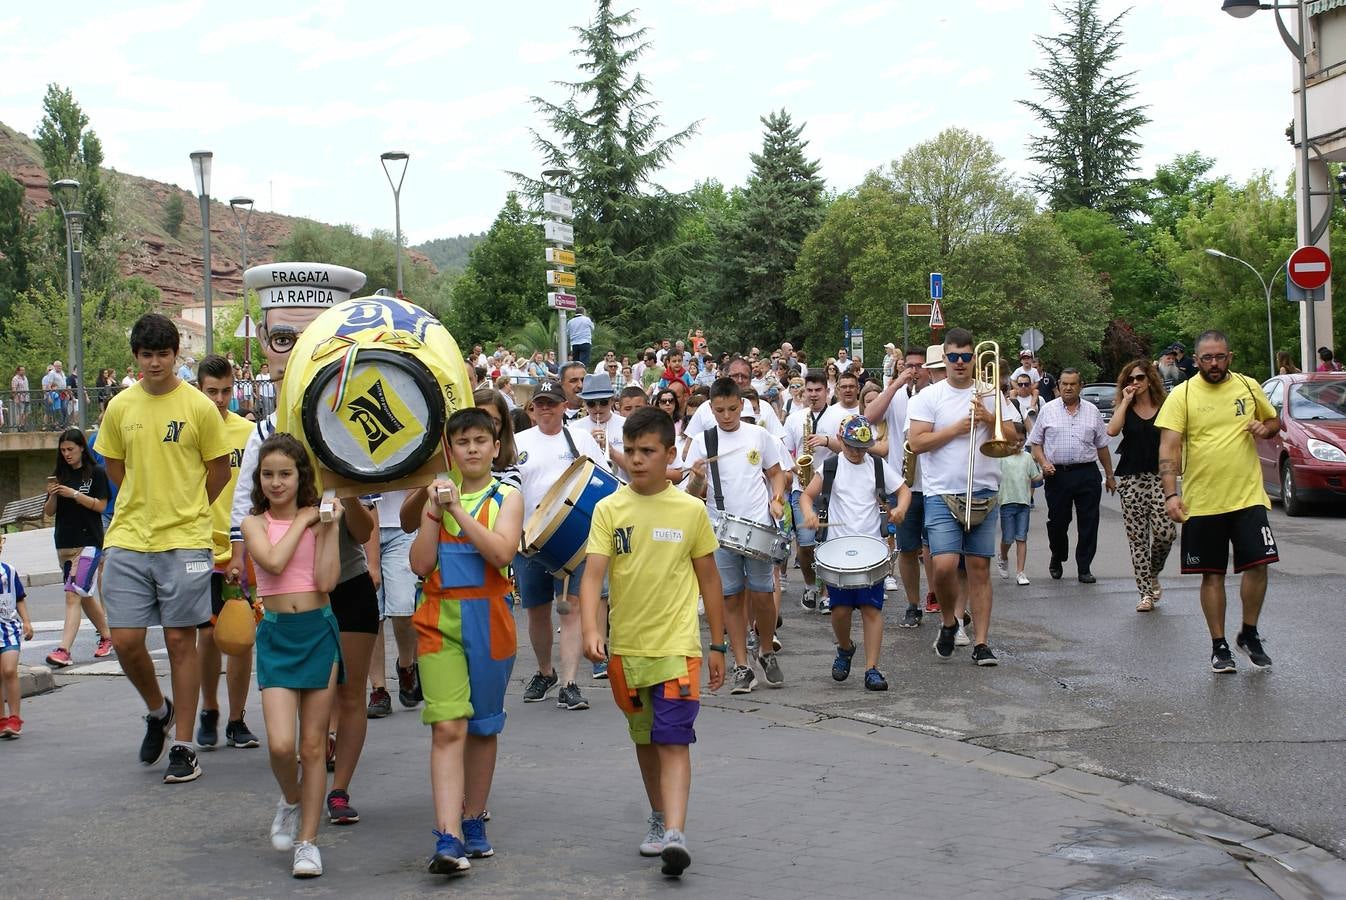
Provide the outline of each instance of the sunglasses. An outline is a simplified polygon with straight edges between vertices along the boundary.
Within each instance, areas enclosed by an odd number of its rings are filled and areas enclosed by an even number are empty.
[[[612,402],[608,399],[595,400],[587,399],[583,401],[586,407],[607,407]]]
[[[1129,376],[1129,381],[1134,382],[1142,382],[1147,380],[1147,375],[1143,374],[1138,375],[1133,375]]]
[[[946,362],[959,363],[970,363],[973,359],[974,354],[971,352],[946,352],[945,356]]]
[[[671,397],[665,397],[658,401],[660,405],[676,405],[676,399]]]
[[[1028,381],[1021,381],[1016,383],[1018,387],[1030,387],[1032,382]]]

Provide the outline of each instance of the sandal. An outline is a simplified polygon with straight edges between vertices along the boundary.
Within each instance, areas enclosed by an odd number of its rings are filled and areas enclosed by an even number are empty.
[[[1136,612],[1141,612],[1152,611],[1154,608],[1153,600],[1149,597],[1142,597],[1136,607]]]

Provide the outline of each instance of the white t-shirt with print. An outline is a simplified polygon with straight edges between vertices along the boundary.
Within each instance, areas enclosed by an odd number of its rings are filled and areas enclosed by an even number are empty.
[[[781,462],[781,443],[761,426],[742,422],[735,431],[728,432],[718,429],[717,461],[726,513],[763,524],[773,524],[769,510],[770,494],[764,473]],[[691,439],[683,466],[688,469],[707,456],[704,432]],[[706,475],[706,503],[712,521],[718,521],[720,513],[715,500],[714,481],[708,465]]]
[[[575,458],[562,432],[547,436],[539,428],[535,427],[519,432],[515,438],[518,453],[517,464],[522,480],[525,518],[535,510],[551,487],[558,481]],[[588,430],[581,426],[562,426],[570,434],[579,453],[588,457],[605,470],[609,469],[605,455],[598,446]]]
[[[926,493],[944,494],[961,493],[967,489],[968,437],[964,435],[950,441],[937,449],[921,454],[921,484]],[[947,380],[923,389],[909,403],[909,421],[914,422],[929,422],[937,432],[957,421],[965,422],[971,408],[973,387],[958,389]],[[975,455],[973,484],[974,490],[998,490],[1000,478],[999,460],[976,451]],[[1006,423],[1017,421],[1016,410],[1000,395],[983,397],[981,402],[988,411],[993,409],[997,397],[1002,404],[1002,416]],[[978,445],[990,439],[990,425],[979,424],[976,432]]]
[[[827,540],[850,536],[883,537],[882,525],[886,517],[881,521],[877,499],[873,457],[867,454],[859,464],[852,464],[843,453],[837,461],[837,471],[833,484],[827,516],[828,527]],[[886,494],[897,493],[902,477],[886,462],[880,461]]]

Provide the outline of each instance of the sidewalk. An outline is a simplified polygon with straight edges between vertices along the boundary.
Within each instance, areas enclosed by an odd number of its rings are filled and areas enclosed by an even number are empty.
[[[647,811],[626,728],[603,683],[586,682],[590,712],[561,712],[551,702],[524,705],[513,690],[491,807],[496,858],[474,862],[460,889],[493,896],[647,896],[673,888],[700,897],[1026,897],[1171,896],[1225,898],[1339,896],[1346,892],[1346,864],[1313,846],[1140,787],[1023,757],[860,720],[816,714],[790,706],[790,691],[759,691],[745,697],[706,697],[698,727],[689,827],[693,864],[679,884],[666,884],[654,862],[636,854]],[[6,880],[33,897],[157,895],[224,896],[308,896],[316,888],[352,896],[412,896],[449,889],[422,869],[432,846],[427,731],[413,710],[373,722],[351,796],[363,819],[356,825],[319,831],[326,873],[317,883],[291,880],[288,855],[270,850],[266,835],[277,795],[264,749],[202,752],[203,778],[186,786],[162,785],[162,766],[144,770],[135,762],[143,712],[125,678],[73,674],[61,672],[62,690],[25,703],[25,737],[0,744],[0,756],[26,826],[5,829]],[[263,732],[259,701],[253,696],[248,718],[255,731]],[[521,658],[515,675],[531,673],[530,660]]]
[[[35,587],[57,584],[62,582],[61,568],[57,560],[53,537],[54,528],[44,528],[4,534],[4,548],[0,553],[0,559],[10,564],[22,575],[26,586]]]

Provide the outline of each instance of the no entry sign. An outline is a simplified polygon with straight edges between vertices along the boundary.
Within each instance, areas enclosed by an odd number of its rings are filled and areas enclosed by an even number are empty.
[[[1315,290],[1324,286],[1331,277],[1331,261],[1328,254],[1316,246],[1302,246],[1293,253],[1287,263],[1287,273],[1290,280],[1297,286],[1307,291]]]

